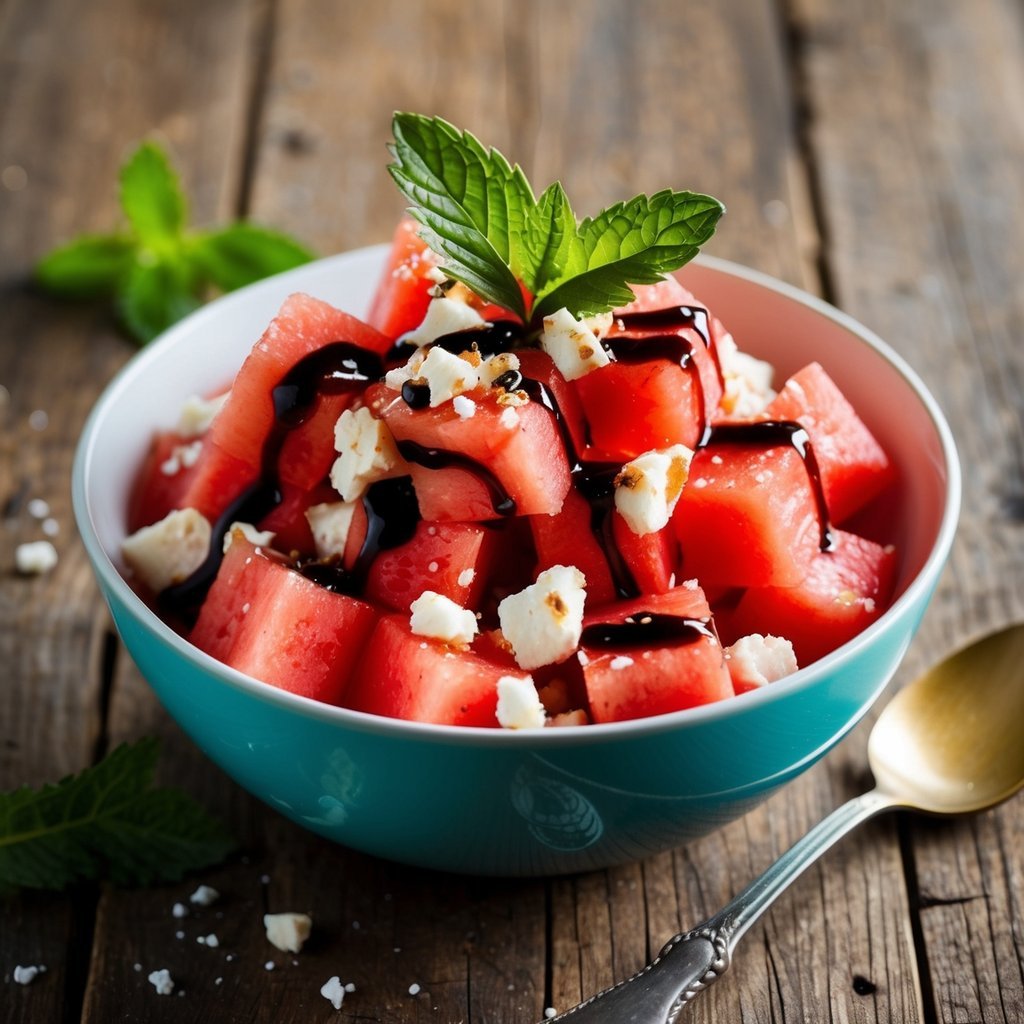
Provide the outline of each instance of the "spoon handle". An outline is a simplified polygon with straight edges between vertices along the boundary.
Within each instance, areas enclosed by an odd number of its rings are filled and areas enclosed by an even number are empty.
[[[783,891],[819,857],[856,826],[883,811],[902,805],[897,799],[876,789],[850,800],[817,824],[716,914],[688,932],[672,937],[653,962],[629,979],[556,1016],[553,1021],[571,1020],[575,1024],[674,1024],[686,1004],[727,970],[739,939]]]

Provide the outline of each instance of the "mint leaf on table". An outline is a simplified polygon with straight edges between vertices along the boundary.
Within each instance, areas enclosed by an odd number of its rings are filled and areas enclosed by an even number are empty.
[[[221,826],[184,792],[152,786],[159,747],[158,740],[148,739],[119,747],[98,764],[57,783],[34,789],[26,787],[0,794],[0,889],[32,888],[58,890],[80,880],[106,879],[120,885],[142,885],[180,879],[186,872],[221,861],[235,846]]]
[[[481,297],[509,309],[537,327],[543,317],[565,306],[576,318],[611,310],[632,300],[629,284],[650,284],[689,261],[712,234],[725,208],[716,198],[693,192],[665,190],[651,196],[639,195],[578,223],[560,183],[549,186],[538,200],[520,168],[493,149],[486,149],[476,138],[441,119],[406,113],[394,114],[391,175],[412,206],[410,213],[425,226],[421,233],[429,246],[445,258],[444,273],[466,284]],[[520,280],[536,298],[528,318],[519,288]]]
[[[113,297],[124,328],[142,345],[202,304],[214,289],[229,291],[276,273],[304,264],[315,257],[306,247],[285,235],[243,221],[203,232],[188,230],[188,204],[178,176],[164,151],[152,141],[141,144],[120,169],[120,202],[128,225],[112,234],[83,236],[48,253],[36,266],[36,280],[47,292],[67,298]]]

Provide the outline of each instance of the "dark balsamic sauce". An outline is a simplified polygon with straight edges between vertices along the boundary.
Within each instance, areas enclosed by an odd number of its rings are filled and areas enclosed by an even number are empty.
[[[820,550],[826,552],[834,549],[835,541],[830,522],[819,466],[807,431],[798,421],[767,420],[747,423],[722,423],[713,426],[708,433],[706,444],[741,444],[774,447],[789,446],[796,450],[804,463],[815,497],[820,527]]]
[[[398,451],[406,461],[432,470],[453,468],[462,470],[472,475],[487,488],[493,510],[500,517],[510,517],[516,514],[516,502],[493,473],[479,462],[459,452],[427,447],[410,440],[397,441]]]
[[[683,646],[707,638],[718,641],[710,619],[691,618],[647,611],[639,611],[620,623],[595,623],[583,629],[580,642],[582,647],[613,649],[622,648]]]
[[[233,521],[257,523],[267,516],[282,500],[278,471],[278,460],[288,436],[314,414],[321,395],[360,390],[383,375],[383,363],[379,355],[346,341],[337,341],[324,346],[299,361],[270,392],[275,421],[263,445],[259,478],[232,502],[213,525],[209,552],[203,563],[185,581],[165,589],[157,598],[161,610],[186,622],[193,621],[219,569],[223,556],[223,539]]]
[[[456,355],[475,348],[484,357],[510,351],[525,337],[526,329],[522,324],[513,320],[495,320],[487,326],[468,328],[437,337],[432,344]],[[386,365],[391,366],[403,363],[420,348],[415,343],[398,340],[385,356]]]

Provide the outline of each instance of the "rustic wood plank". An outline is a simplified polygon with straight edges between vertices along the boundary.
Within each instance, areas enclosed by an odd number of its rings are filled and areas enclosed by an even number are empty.
[[[982,630],[1024,618],[1024,533],[1021,517],[1024,369],[1019,340],[1024,301],[1018,288],[1024,188],[1016,171],[1024,157],[1024,133],[1013,97],[1024,97],[1024,22],[1019,5],[996,0],[964,6],[953,3],[863,4],[842,6],[803,0],[794,7],[803,44],[811,101],[811,130],[826,217],[828,256],[840,304],[877,329],[918,368],[949,417],[958,441],[966,481],[961,526],[946,578],[908,661],[905,677]],[[935,1019],[943,1021],[1009,1021],[1024,1018],[1024,958],[1019,932],[1023,808],[1019,800],[973,821],[951,825],[908,823],[917,881],[920,931],[926,947],[925,981]]]

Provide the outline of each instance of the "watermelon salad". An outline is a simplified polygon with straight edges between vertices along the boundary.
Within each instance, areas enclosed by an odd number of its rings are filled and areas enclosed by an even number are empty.
[[[374,714],[432,723],[513,728],[602,723],[654,715],[717,701],[773,681],[821,657],[862,630],[885,609],[894,580],[895,549],[848,526],[889,488],[894,469],[878,443],[822,367],[812,362],[772,391],[770,366],[741,353],[722,323],[673,277],[634,288],[635,301],[609,315],[583,320],[556,313],[533,338],[517,318],[452,282],[408,218],[401,222],[365,322],[303,293],[288,298],[224,393],[186,401],[176,428],[157,434],[136,478],[123,553],[134,582],[161,615],[199,649],[255,678],[306,697]]]

